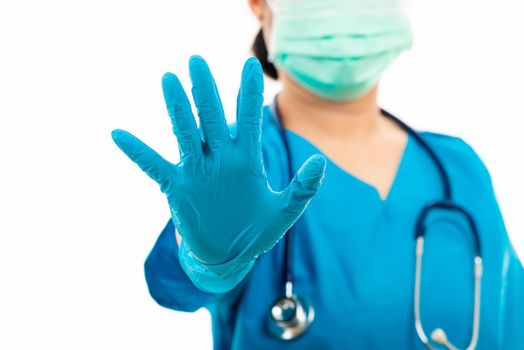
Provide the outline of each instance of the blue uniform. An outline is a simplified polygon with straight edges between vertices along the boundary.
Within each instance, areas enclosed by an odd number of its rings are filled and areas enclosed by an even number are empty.
[[[258,258],[253,268],[238,286],[225,294],[208,294],[195,287],[180,267],[173,223],[169,220],[145,263],[146,278],[152,297],[162,306],[181,311],[193,311],[205,306],[212,314],[214,349],[424,349],[414,327],[413,304],[415,261],[414,225],[422,207],[429,202],[443,197],[442,183],[434,163],[413,137],[409,137],[396,177],[386,199],[381,199],[375,188],[347,172],[328,159],[323,185],[295,226],[293,244],[294,291],[309,300],[315,309],[315,321],[303,336],[288,343],[272,337],[266,329],[267,314],[275,299],[283,295],[284,265],[284,240],[280,241],[272,250]],[[483,163],[471,147],[459,138],[422,131],[422,136],[441,160],[449,174],[455,201],[471,212],[477,223],[483,252],[484,270],[482,285],[479,349],[524,349],[524,271],[510,243],[493,190],[490,176]],[[452,342],[459,347],[466,347],[470,341],[473,310],[473,240],[464,220],[451,212],[433,213],[429,218],[422,271],[421,312],[422,323],[427,334],[437,327],[443,328]],[[266,107],[264,111],[262,137],[264,162],[269,182],[274,190],[282,190],[289,182],[284,147],[270,109]],[[294,171],[312,154],[321,153],[314,145],[291,131],[287,131]]]

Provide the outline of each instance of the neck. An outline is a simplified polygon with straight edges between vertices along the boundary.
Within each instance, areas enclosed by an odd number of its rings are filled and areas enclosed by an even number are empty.
[[[360,98],[349,101],[331,101],[319,97],[301,87],[283,72],[279,72],[282,82],[282,89],[277,98],[283,121],[284,127],[300,134],[320,133],[331,138],[346,139],[350,137],[354,139],[367,138],[375,134],[379,127],[381,114],[377,102],[377,86]]]

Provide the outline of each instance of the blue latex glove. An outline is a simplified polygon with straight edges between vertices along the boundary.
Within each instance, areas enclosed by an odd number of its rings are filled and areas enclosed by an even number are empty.
[[[325,157],[315,154],[304,163],[288,187],[282,192],[273,191],[267,181],[263,163],[261,141],[261,127],[263,100],[263,75],[259,61],[251,57],[244,66],[237,104],[237,138],[231,138],[214,80],[205,61],[200,56],[193,56],[189,63],[190,74],[193,86],[192,91],[201,124],[202,138],[196,125],[189,101],[177,77],[170,73],[165,74],[162,81],[164,96],[174,132],[177,136],[181,161],[177,164],[170,163],[141,141],[126,131],[114,130],[111,135],[119,148],[145,172],[160,185],[161,191],[166,194],[174,223],[182,239],[179,255],[181,266],[196,286],[207,292],[226,292],[238,284],[252,266],[256,257],[270,250],[301,215],[312,197],[319,188],[325,171]]]

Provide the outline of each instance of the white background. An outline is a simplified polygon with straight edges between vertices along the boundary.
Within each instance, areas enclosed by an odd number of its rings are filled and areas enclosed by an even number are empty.
[[[109,131],[118,127],[132,131],[174,162],[178,154],[161,96],[160,79],[165,70],[177,73],[188,88],[187,59],[195,52],[207,58],[215,74],[229,118],[234,119],[235,101],[241,69],[258,26],[245,1],[227,0],[114,1],[0,0],[0,349],[162,349],[211,348],[209,315],[202,310],[194,314],[177,313],[157,306],[149,296],[143,274],[143,262],[169,216],[164,197],[153,183],[114,146]],[[506,223],[519,254],[524,258],[524,211],[521,203],[524,196],[524,148],[522,111],[524,71],[522,2],[506,0],[493,1],[413,0],[411,7],[416,46],[398,60],[384,76],[380,96],[381,104],[417,128],[459,135],[472,144],[490,169]],[[268,99],[275,91],[275,85],[267,87]]]

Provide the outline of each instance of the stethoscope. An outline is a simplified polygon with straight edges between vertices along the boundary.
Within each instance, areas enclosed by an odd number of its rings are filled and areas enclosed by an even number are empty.
[[[415,328],[420,339],[428,349],[436,350],[435,346],[430,342],[421,323],[420,312],[420,295],[422,262],[426,229],[425,223],[428,216],[433,210],[445,210],[460,213],[466,220],[474,239],[474,308],[471,340],[467,350],[472,350],[476,348],[479,334],[482,267],[481,246],[476,224],[471,214],[465,209],[454,202],[452,198],[452,190],[449,177],[442,163],[433,150],[419,134],[406,124],[385,110],[381,109],[382,114],[396,123],[410,134],[424,149],[437,167],[442,183],[444,195],[442,200],[433,201],[424,206],[416,222],[414,237],[416,241],[416,259],[414,289],[414,306]],[[315,313],[313,306],[304,298],[296,294],[293,289],[292,248],[292,227],[285,233],[284,252],[285,294],[274,302],[268,313],[268,328],[272,335],[283,340],[292,340],[303,334],[314,321]],[[291,181],[293,174],[291,154],[288,140],[283,125],[276,98],[270,107],[286,152],[288,172]],[[447,338],[446,334],[440,327],[431,332],[431,339],[436,343],[444,346],[449,350],[459,350]]]

